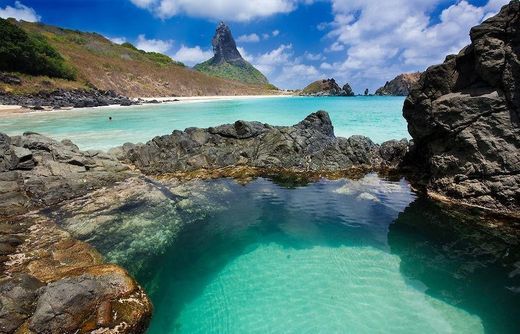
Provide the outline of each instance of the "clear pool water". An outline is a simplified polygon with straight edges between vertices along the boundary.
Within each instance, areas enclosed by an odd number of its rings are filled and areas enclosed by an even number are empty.
[[[41,112],[0,117],[0,131],[12,135],[18,135],[26,131],[34,131],[59,139],[69,138],[83,149],[107,149],[128,142],[145,142],[158,135],[168,134],[175,130],[183,130],[188,127],[208,127],[241,120],[258,121],[275,125],[291,125],[300,121],[309,114],[318,110],[325,110],[329,112],[335,128],[336,135],[346,137],[356,134],[368,136],[376,142],[409,137],[406,126],[406,122],[402,116],[403,97],[362,97],[324,97],[320,98],[298,97],[281,97],[257,99],[212,101],[192,103],[177,103],[117,108],[108,107],[51,112]],[[109,122],[108,117],[114,118]]]
[[[244,186],[229,180],[208,181],[220,185],[214,193],[209,189],[205,196],[221,209],[209,213],[207,217],[184,227],[174,242],[161,255],[151,258],[147,265],[133,273],[151,296],[155,309],[149,333],[202,333],[206,334],[277,333],[518,333],[520,329],[519,273],[514,261],[518,249],[502,249],[503,244],[488,233],[452,217],[435,204],[415,196],[405,181],[389,182],[370,175],[358,181],[324,181],[294,188],[263,179],[258,179]]]

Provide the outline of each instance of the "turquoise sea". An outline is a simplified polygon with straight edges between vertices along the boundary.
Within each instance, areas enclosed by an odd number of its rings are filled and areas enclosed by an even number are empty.
[[[359,180],[324,180],[307,184],[260,178],[243,185],[229,179],[182,182],[173,190],[178,198],[175,203],[155,203],[156,207],[137,201],[122,203],[118,210],[113,210],[103,219],[114,223],[106,231],[93,229],[84,238],[110,260],[127,267],[149,294],[154,304],[154,314],[148,334],[249,334],[354,333],[438,334],[520,333],[520,248],[514,240],[505,241],[498,230],[475,211],[460,215],[415,193],[405,179],[389,180],[370,174]],[[206,127],[239,120],[256,120],[277,125],[294,125],[310,113],[321,109],[330,112],[337,136],[367,135],[377,142],[408,136],[401,110],[404,99],[396,97],[302,98],[276,98],[151,105],[126,108],[104,108],[0,117],[0,131],[13,135],[29,130],[60,138],[70,138],[84,149],[106,149],[127,142],[138,142],[191,126]]]
[[[28,114],[0,117],[0,131],[12,135],[17,135],[27,131],[33,131],[60,139],[69,138],[83,149],[107,149],[128,142],[145,142],[158,135],[168,134],[175,130],[183,130],[188,127],[209,127],[241,120],[258,121],[275,125],[292,125],[304,119],[308,114],[320,110],[328,111],[335,127],[336,135],[346,137],[356,134],[366,135],[378,143],[391,139],[399,139],[409,137],[406,127],[406,123],[402,116],[403,97],[367,97],[361,96],[352,98],[336,97],[312,98],[306,97],[281,97],[241,100],[228,100],[197,102],[181,102],[165,104],[128,107],[109,107],[51,112],[37,112]],[[107,120],[112,116],[112,121]]]

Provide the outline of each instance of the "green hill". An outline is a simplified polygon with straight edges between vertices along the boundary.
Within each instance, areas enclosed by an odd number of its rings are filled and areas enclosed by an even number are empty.
[[[229,27],[222,22],[218,26],[212,42],[214,53],[214,57],[206,61],[195,66],[194,69],[200,72],[216,77],[238,81],[248,84],[261,85],[268,85],[269,83],[266,77],[258,70],[248,62],[243,59],[237,48]]]
[[[162,96],[242,95],[251,94],[264,94],[269,92],[266,87],[214,77],[191,69],[163,54],[139,50],[130,43],[116,44],[99,34],[61,28],[38,23],[32,23],[10,19],[0,21],[0,31],[5,38],[0,39],[0,71],[12,73],[22,79],[22,85],[0,82],[0,91],[18,94],[34,93],[44,91],[51,91],[61,88],[66,89],[89,88],[93,87],[103,90],[112,90],[120,94],[131,97]]]

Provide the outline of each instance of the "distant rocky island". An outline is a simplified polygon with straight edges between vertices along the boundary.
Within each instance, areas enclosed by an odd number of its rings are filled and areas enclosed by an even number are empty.
[[[238,50],[230,29],[223,21],[219,23],[212,41],[214,56],[210,59],[202,63],[195,65],[194,69],[200,72],[207,74],[211,76],[243,82],[247,84],[266,85],[269,83],[267,79],[263,74],[244,59]]]
[[[341,87],[337,84],[334,78],[324,79],[315,81],[310,84],[303,89],[298,95],[305,96],[353,96],[355,95],[348,83]]]
[[[414,73],[407,73],[398,75],[397,77],[390,81],[387,81],[384,86],[377,89],[374,95],[383,96],[407,96],[415,84],[416,85],[418,82],[421,74],[419,71]]]

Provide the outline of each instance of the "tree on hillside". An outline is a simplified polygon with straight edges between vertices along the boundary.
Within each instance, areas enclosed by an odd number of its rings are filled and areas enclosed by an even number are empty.
[[[62,57],[47,41],[43,35],[35,34],[29,34],[15,24],[7,20],[0,18],[0,56],[0,71],[4,71],[19,72],[34,75],[46,75],[52,77],[64,78],[71,80],[75,78],[75,71],[67,65]]]

